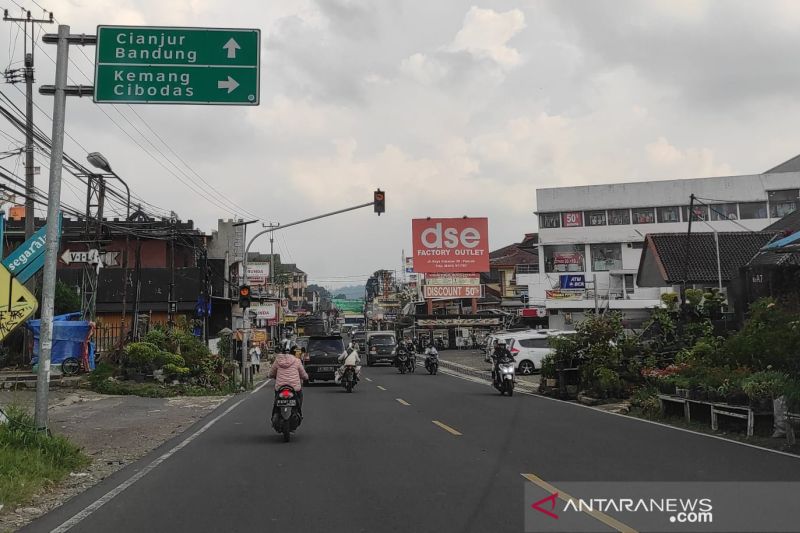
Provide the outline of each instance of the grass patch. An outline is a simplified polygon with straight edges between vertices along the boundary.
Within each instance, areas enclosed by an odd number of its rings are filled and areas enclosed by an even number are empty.
[[[56,484],[68,475],[71,471],[80,470],[90,462],[78,447],[62,436],[51,436],[34,428],[34,420],[28,413],[18,407],[10,407],[6,412],[8,422],[0,426],[0,501],[4,506],[3,511],[7,512],[28,501],[41,489]]]

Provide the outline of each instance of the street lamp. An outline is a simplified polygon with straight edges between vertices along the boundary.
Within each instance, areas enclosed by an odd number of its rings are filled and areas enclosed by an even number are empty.
[[[87,161],[93,166],[105,172],[120,181],[125,188],[127,194],[126,217],[126,222],[130,222],[130,216],[131,200],[130,189],[127,183],[113,171],[108,160],[100,152],[92,152],[87,155]],[[128,261],[129,253],[129,237],[130,233],[126,230],[125,237],[125,248],[123,256],[124,267],[123,284],[122,321],[122,339],[127,338],[127,322],[126,324],[127,298]],[[138,289],[135,304],[135,309],[133,323],[135,337],[138,329]]]
[[[120,181],[126,190],[127,196],[127,204],[126,221],[130,220],[130,214],[131,198],[129,186],[122,178],[113,171],[108,160],[100,152],[92,152],[87,155],[87,161],[93,166],[109,174],[114,178]]]

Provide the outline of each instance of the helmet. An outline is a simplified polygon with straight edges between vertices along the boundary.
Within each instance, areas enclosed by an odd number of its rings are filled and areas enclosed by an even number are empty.
[[[499,339],[497,342],[498,346],[506,346],[506,344],[507,344],[505,339]]]

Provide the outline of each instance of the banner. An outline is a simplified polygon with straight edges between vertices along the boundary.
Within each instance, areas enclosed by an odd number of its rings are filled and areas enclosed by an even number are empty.
[[[425,278],[425,285],[448,286],[468,285],[475,286],[480,285],[480,275],[476,273],[472,274],[467,273],[465,274],[428,274]]]
[[[553,252],[553,260],[554,264],[559,265],[568,265],[572,264],[579,265],[583,266],[583,255],[579,252]]]
[[[270,265],[268,262],[247,263],[247,277],[246,275],[247,284],[253,286],[261,286],[266,285],[269,279]]]
[[[560,289],[584,289],[586,288],[584,275],[573,275],[568,274],[564,275],[560,275]]]
[[[580,300],[584,299],[585,292],[584,290],[566,289],[556,289],[554,290],[546,290],[546,299],[551,300]]]
[[[412,219],[412,232],[414,271],[418,273],[462,273],[489,272],[489,267],[488,218],[430,218],[430,219]]]
[[[426,285],[423,288],[423,296],[426,298],[452,298],[456,299],[465,298],[483,298],[483,285],[446,286]]]
[[[277,318],[277,307],[275,302],[267,302],[260,304],[251,306],[251,312],[254,313],[256,319],[261,320],[273,320]]]

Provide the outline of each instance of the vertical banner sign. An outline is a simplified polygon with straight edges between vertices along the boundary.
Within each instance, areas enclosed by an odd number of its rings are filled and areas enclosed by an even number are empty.
[[[418,273],[472,273],[489,271],[488,218],[433,218],[429,219],[412,219],[412,232],[414,271]]]

